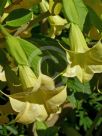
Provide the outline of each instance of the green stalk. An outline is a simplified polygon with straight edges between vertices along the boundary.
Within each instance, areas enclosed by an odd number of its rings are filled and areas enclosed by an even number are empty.
[[[9,36],[10,35],[4,27],[0,24],[0,29],[4,36]]]

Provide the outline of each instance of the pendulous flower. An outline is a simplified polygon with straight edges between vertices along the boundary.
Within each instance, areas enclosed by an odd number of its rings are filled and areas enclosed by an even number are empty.
[[[89,48],[86,43],[85,39],[79,27],[78,26],[78,25],[72,23],[71,25],[69,37],[70,45],[70,50],[66,50],[67,58],[69,64],[68,65],[63,75],[67,77],[74,77],[76,76],[81,82],[85,82],[89,81],[93,77],[94,73],[101,73],[102,71],[102,45],[101,40],[96,43],[92,48]]]
[[[20,123],[27,124],[31,123],[37,120],[39,121],[43,121],[47,119],[51,115],[56,113],[60,113],[61,109],[61,103],[62,105],[65,101],[67,96],[66,89],[66,87],[64,86],[56,88],[55,88],[52,90],[44,90],[44,87],[43,90],[39,88],[38,91],[34,92],[29,92],[31,93],[25,92],[23,92],[10,95],[9,98],[11,105],[12,109],[16,112],[18,113],[15,120]]]

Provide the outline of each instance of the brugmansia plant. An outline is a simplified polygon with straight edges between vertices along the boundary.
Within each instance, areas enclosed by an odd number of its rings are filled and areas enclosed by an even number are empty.
[[[62,135],[69,136],[79,136],[83,135],[88,136],[93,136],[93,131],[96,136],[101,136],[102,132],[101,128],[102,126],[102,91],[102,41],[102,0],[94,0],[94,5],[92,0],[31,0],[0,0],[0,125],[0,135],[30,135],[43,136],[58,136]],[[17,130],[24,128],[22,132]],[[28,131],[24,130],[26,126]],[[18,127],[22,124],[22,128]]]
[[[1,31],[5,36],[6,43],[5,44],[7,50],[14,59],[15,63],[17,63],[18,71],[19,73],[18,78],[20,81],[21,87],[21,91],[11,93],[9,97],[5,94],[10,100],[11,106],[15,112],[19,112],[19,113],[16,120],[19,122],[26,124],[34,122],[36,120],[42,121],[46,119],[51,113],[55,113],[59,111],[59,106],[66,100],[66,96],[67,96],[65,87],[55,88],[54,81],[49,77],[40,73],[38,77],[36,77],[36,76],[29,66],[29,64],[26,55],[23,50],[18,39],[17,38],[12,36],[7,32],[6,33],[6,29],[1,26],[0,27]],[[16,97],[17,94],[17,99]],[[20,96],[20,100],[19,98]]]

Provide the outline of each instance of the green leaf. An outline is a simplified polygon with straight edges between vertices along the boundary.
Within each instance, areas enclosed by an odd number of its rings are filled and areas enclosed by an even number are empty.
[[[80,92],[90,94],[91,92],[91,90],[89,82],[83,83],[82,83],[75,77],[76,78],[72,78],[68,79],[67,84],[68,88],[72,89],[74,92]]]
[[[44,130],[47,129],[47,125],[44,123],[40,121],[37,121],[36,124],[36,129],[38,130],[42,130],[40,129]]]
[[[2,15],[5,5],[7,1],[8,0],[0,0],[0,15]]]
[[[36,15],[38,15],[40,12],[40,6],[38,5],[34,5],[31,9],[32,12]]]
[[[5,127],[9,132],[10,130],[10,134],[11,133],[14,135],[18,135],[18,131],[16,130],[17,129],[10,126],[5,126]]]
[[[80,119],[79,124],[81,126],[83,126],[85,131],[87,131],[90,127],[92,123],[92,121],[88,116],[87,112],[85,111],[80,111],[79,114]]]
[[[30,21],[32,17],[32,12],[28,11],[30,10],[24,9],[17,9],[13,11],[12,11],[6,19],[5,22],[6,20],[6,25],[14,27],[18,27]]]
[[[87,13],[88,13],[88,11],[86,7],[83,2],[83,0],[62,0],[63,2],[64,13],[65,13],[67,20],[73,23],[78,24],[81,29],[83,29],[83,27]]]
[[[41,53],[40,49],[39,49],[33,44],[23,39],[19,38],[18,37],[19,42],[23,49],[28,59],[28,62],[31,67],[36,75],[37,77],[39,75],[40,69],[40,65],[41,57],[38,55],[41,55]]]

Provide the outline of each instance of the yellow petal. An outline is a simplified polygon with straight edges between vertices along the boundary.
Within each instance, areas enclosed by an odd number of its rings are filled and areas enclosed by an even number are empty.
[[[46,119],[47,117],[48,116],[46,111],[43,105],[30,103],[28,102],[23,102],[10,97],[9,97],[11,105],[14,111],[19,112],[15,120],[20,123],[27,124],[34,122],[36,120],[42,121]]]
[[[66,23],[67,25],[67,23],[66,19],[63,18],[58,15],[54,16],[50,16],[48,19],[51,25],[62,26],[64,26]]]
[[[67,23],[66,19],[64,19],[58,15],[54,16],[49,16],[49,18],[48,19],[51,26],[49,31],[49,35],[51,38],[55,38],[55,36],[60,35],[63,29]]]
[[[60,13],[62,6],[62,4],[61,3],[57,1],[58,2],[54,2],[54,0],[49,0],[49,11],[53,14],[58,15]]]
[[[60,107],[62,103],[63,104],[65,101],[67,97],[66,87],[58,87],[58,89],[57,87],[55,91],[57,92],[56,95],[55,95],[46,102],[47,108],[48,106],[49,111],[51,111],[55,112],[59,110],[59,105]]]
[[[80,66],[78,65],[76,65],[72,67],[69,65],[68,65],[64,74],[63,75],[67,77],[74,77],[80,74],[77,73],[80,73]]]
[[[5,74],[5,72],[1,70],[3,69],[0,64],[0,80],[2,81],[6,81]]]
[[[92,66],[88,66],[93,72],[94,73],[102,73],[102,65],[90,65]]]
[[[11,97],[9,97],[10,102],[13,110],[16,112],[20,112],[25,106],[25,102],[22,102]]]
[[[81,70],[79,71],[77,76],[81,83],[82,81],[83,83],[88,81],[92,79],[90,78],[92,78],[94,74],[92,70],[87,66],[79,69]]]
[[[44,90],[40,89],[36,92],[28,92],[30,93],[26,92],[18,93],[11,95],[11,97],[16,99],[19,100],[18,102],[19,103],[19,101],[22,101],[25,103],[27,101],[30,103],[41,105],[44,105],[46,110],[46,113],[47,111],[49,115],[50,114],[54,112],[56,112],[60,109],[59,108],[61,105],[66,99],[67,95],[66,91],[66,87],[60,87],[58,88],[57,88],[53,90]],[[18,111],[16,110],[20,107],[16,107],[15,111]],[[23,104],[24,103],[22,103],[21,108]],[[12,105],[13,107],[13,104]]]
[[[16,121],[20,123],[27,124],[32,123],[37,120],[40,121],[44,121],[47,117],[48,116],[46,111],[43,105],[33,104],[26,102],[24,109],[25,110],[23,110],[17,115],[16,120]]]
[[[88,81],[93,77],[94,73],[92,70],[92,69],[89,68],[89,66],[84,67],[80,67],[80,65],[76,65],[72,67],[69,65],[66,70],[66,71],[63,75],[67,77],[77,77],[80,81],[81,82],[87,82]]]
[[[94,65],[102,65],[102,45],[101,41],[99,41],[95,44],[97,45],[95,45],[87,52],[86,53],[87,60],[87,64]]]
[[[48,75],[41,74],[41,89],[44,90],[54,90],[55,86],[54,81],[51,77],[47,76]]]

